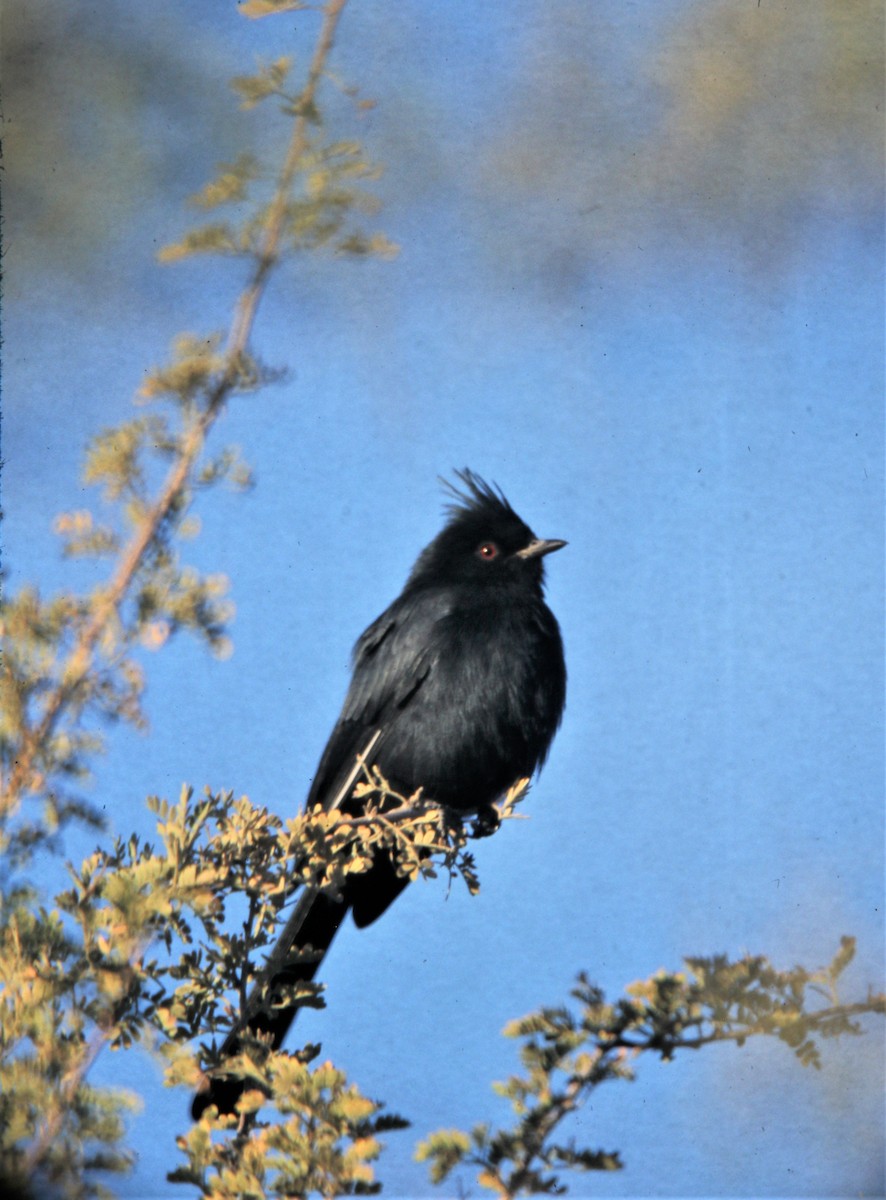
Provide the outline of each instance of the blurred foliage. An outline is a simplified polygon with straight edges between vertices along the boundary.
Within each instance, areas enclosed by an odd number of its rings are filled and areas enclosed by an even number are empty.
[[[201,253],[238,254],[247,264],[247,282],[235,305],[228,333],[180,334],[175,340],[170,361],[153,369],[143,381],[138,399],[154,410],[94,436],[86,458],[84,482],[101,486],[109,517],[99,520],[88,509],[62,515],[55,523],[68,555],[113,559],[109,577],[86,596],[43,599],[32,587],[4,599],[0,616],[4,653],[0,682],[3,710],[0,739],[3,785],[0,794],[0,848],[9,862],[21,864],[69,819],[96,821],[96,813],[68,787],[87,773],[89,758],[102,748],[101,722],[125,720],[143,728],[141,651],[159,649],[180,629],[196,632],[222,657],[231,651],[226,627],[233,612],[222,575],[202,575],[181,561],[180,542],[197,528],[191,510],[197,491],[224,482],[247,487],[250,474],[233,447],[211,456],[205,450],[209,431],[232,396],[256,388],[273,376],[248,350],[257,308],[271,270],[295,251],[328,249],[337,254],[388,257],[395,249],[382,234],[364,231],[356,217],[377,211],[377,200],[361,186],[379,176],[356,141],[327,139],[317,97],[342,1],[330,0],[302,88],[286,89],[290,60],[281,58],[254,76],[238,76],[232,83],[246,109],[273,98],[289,132],[282,161],[263,163],[253,151],[239,153],[195,198],[200,209],[234,206],[230,221],[197,227],[162,255],[168,262]],[[38,798],[42,799],[42,816],[31,816]]]
[[[498,227],[480,211],[475,229],[492,260],[555,293],[573,289],[601,259],[635,262],[639,244],[647,255],[717,255],[766,273],[782,273],[823,222],[836,223],[866,238],[879,237],[882,221],[884,55],[884,10],[878,0],[822,0],[816,4],[736,3],[731,0],[689,0],[649,19],[647,31],[624,36],[624,9],[568,2],[539,7],[527,23],[515,74],[484,154],[474,158],[481,180],[471,181],[495,203],[521,215],[512,227]]]
[[[216,79],[222,52],[210,25],[201,32],[201,54],[193,53],[193,34],[172,4],[157,3],[143,18],[131,5],[103,5],[100,20],[92,5],[75,0],[43,5],[14,0],[4,6],[2,54],[4,89],[4,153],[7,169],[3,193],[8,243],[14,234],[15,253],[9,257],[7,287],[36,267],[89,284],[96,304],[115,282],[106,261],[136,211],[154,208],[195,169],[192,137],[195,126],[222,154],[244,134],[244,124],[227,106]]]
[[[881,207],[884,13],[878,0],[819,0],[814,4],[684,0],[630,21],[622,4],[522,0],[502,29],[509,35],[507,59],[482,84],[492,120],[465,119],[463,92],[441,97],[436,89],[452,67],[438,58],[435,27],[418,22],[391,23],[383,9],[354,13],[360,52],[397,65],[396,99],[373,130],[398,181],[397,203],[437,204],[443,195],[457,197],[463,234],[470,236],[490,286],[500,286],[503,268],[551,289],[570,286],[603,255],[629,254],[637,244],[677,247],[681,254],[708,253],[710,237],[724,239],[736,258],[772,271],[783,268],[822,216],[876,235]],[[201,53],[188,51],[195,32],[171,4],[134,25],[131,6],[111,3],[97,22],[85,0],[66,0],[38,9],[19,0],[4,13],[7,215],[17,235],[16,254],[38,255],[48,268],[77,277],[97,250],[106,254],[110,205],[118,220],[161,197],[164,185],[192,178],[202,145],[211,144],[220,159],[234,155],[243,126],[225,106],[212,74],[228,45],[207,20],[200,27]],[[305,6],[268,1],[237,7],[251,16]],[[481,71],[488,49],[475,39],[471,44]]]
[[[501,1197],[566,1193],[561,1171],[618,1170],[623,1165],[617,1152],[584,1148],[562,1139],[562,1126],[604,1082],[634,1079],[634,1062],[645,1052],[669,1061],[678,1052],[726,1040],[742,1045],[750,1036],[771,1035],[786,1044],[804,1066],[821,1066],[819,1040],[862,1033],[857,1017],[872,1013],[886,1014],[886,994],[872,995],[857,1004],[841,1004],[836,983],[855,955],[855,940],[845,936],[831,964],[813,973],[800,966],[780,972],[760,955],[732,962],[725,956],[686,958],[685,971],[673,974],[660,972],[627,988],[627,995],[613,1004],[583,974],[571,994],[579,1009],[545,1007],[507,1025],[504,1036],[523,1039],[520,1055],[524,1072],[496,1085],[496,1091],[510,1101],[516,1120],[512,1128],[492,1131],[488,1125],[477,1125],[469,1134],[456,1130],[439,1130],[418,1146],[417,1159],[428,1162],[432,1180],[440,1184],[460,1164],[478,1168],[477,1182]]]
[[[241,14],[252,18],[256,18],[291,11],[301,10],[310,6],[302,0],[244,0],[240,9]]]
[[[102,722],[125,721],[144,729],[144,672],[137,652],[158,649],[180,628],[199,633],[220,656],[228,652],[227,624],[233,608],[225,596],[227,581],[220,575],[203,575],[181,562],[178,540],[189,533],[188,516],[194,492],[201,482],[248,481],[232,450],[208,459],[201,455],[207,396],[224,376],[230,393],[252,385],[239,366],[203,359],[199,385],[193,363],[185,371],[180,358],[168,371],[178,384],[173,396],[182,416],[155,414],[133,420],[95,436],[87,454],[83,480],[103,487],[109,519],[99,522],[88,509],[61,515],[55,523],[68,555],[113,559],[110,576],[85,596],[61,595],[45,599],[32,587],[4,597],[0,611],[3,659],[0,675],[0,759],[4,768],[0,801],[0,850],[8,861],[24,862],[37,844],[46,843],[66,821],[80,816],[94,822],[95,814],[69,787],[89,773],[89,760],[103,746]],[[151,492],[158,465],[170,471],[158,494]],[[36,803],[43,803],[40,817],[31,816]],[[203,389],[203,401],[194,399],[197,388]]]
[[[359,141],[341,141],[306,150],[300,164],[304,182],[303,194],[288,199],[282,233],[283,245],[291,251],[327,248],[336,253],[370,254],[385,258],[396,254],[396,247],[381,234],[367,235],[347,222],[359,210],[371,215],[379,209],[378,201],[356,185],[379,178],[379,171],[365,160]],[[269,210],[260,206],[250,220],[236,226],[221,220],[189,230],[181,241],[160,250],[160,261],[172,262],[197,254],[207,253],[251,257],[259,253]],[[248,201],[251,184],[262,179],[260,168],[249,155],[232,164],[223,164],[219,175],[192,198],[192,204],[205,210]],[[279,63],[265,73],[235,81],[247,108],[275,93],[282,97],[284,113],[298,115],[297,98],[269,85],[269,75],[275,75]]]

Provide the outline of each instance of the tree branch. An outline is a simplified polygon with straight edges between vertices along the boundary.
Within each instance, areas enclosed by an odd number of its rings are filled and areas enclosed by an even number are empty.
[[[24,736],[17,757],[0,794],[0,816],[11,812],[38,775],[35,762],[61,717],[92,670],[95,647],[117,613],[153,541],[184,490],[209,433],[238,380],[241,360],[246,350],[269,275],[279,261],[281,236],[291,187],[308,144],[307,124],[346,0],[329,0],[325,7],[323,21],[304,86],[296,102],[297,116],[266,221],[262,241],[252,275],[236,302],[227,338],[224,368],[207,392],[205,405],[184,435],[178,458],[170,470],[154,504],[146,512],[124,550],[107,587],[100,591],[92,614],[80,630],[73,647],[60,672],[59,681],[45,699],[42,717]]]

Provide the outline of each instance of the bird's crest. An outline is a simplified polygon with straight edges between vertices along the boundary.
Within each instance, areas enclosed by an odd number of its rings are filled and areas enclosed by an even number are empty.
[[[445,492],[451,497],[443,507],[450,517],[456,517],[466,512],[477,513],[492,510],[499,512],[503,510],[509,515],[517,517],[500,488],[496,484],[491,485],[468,468],[454,472],[462,487],[440,475],[439,480]]]

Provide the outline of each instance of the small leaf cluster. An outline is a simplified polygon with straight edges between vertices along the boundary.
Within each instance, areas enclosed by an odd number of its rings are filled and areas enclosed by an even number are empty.
[[[732,1041],[740,1045],[750,1036],[773,1035],[790,1047],[803,1065],[820,1066],[819,1039],[862,1032],[856,1017],[866,1013],[886,1013],[886,995],[872,995],[857,1005],[840,1004],[836,983],[854,956],[855,940],[845,936],[831,964],[813,973],[800,966],[778,971],[764,956],[748,956],[733,962],[725,956],[686,959],[683,973],[659,973],[629,986],[625,997],[608,1004],[602,992],[582,974],[571,994],[578,1007],[544,1007],[507,1025],[505,1036],[523,1039],[520,1054],[523,1070],[494,1089],[509,1100],[517,1121],[511,1128],[494,1131],[487,1125],[477,1125],[470,1134],[457,1130],[440,1130],[418,1147],[417,1158],[428,1163],[433,1182],[440,1183],[462,1163],[475,1166],[479,1183],[501,1197],[565,1193],[561,1170],[615,1170],[623,1165],[617,1152],[579,1147],[560,1138],[560,1127],[602,1083],[633,1078],[635,1060],[645,1052],[670,1060],[675,1053],[719,1041]]]
[[[0,761],[5,771],[12,771],[40,710],[59,683],[59,671],[65,648],[73,644],[89,618],[89,602],[68,594],[44,599],[36,587],[26,586],[16,595],[5,599],[0,606],[0,641],[3,645],[0,666]],[[99,736],[72,721],[65,729],[48,731],[35,751],[25,794],[32,803],[22,812],[22,788],[0,792],[0,860],[7,869],[28,859],[37,846],[51,843],[60,828],[71,818],[93,825],[101,823],[98,810],[81,799],[66,794],[64,784],[84,776],[88,758],[101,745]],[[125,713],[130,719],[138,721],[138,697],[143,683],[137,665],[128,662],[115,675],[96,671],[85,690],[80,705],[91,703],[100,711]],[[53,776],[57,786],[47,786]]]
[[[21,1190],[38,1180],[52,1188],[52,1193],[79,1199],[100,1192],[85,1182],[89,1171],[122,1173],[131,1167],[131,1155],[120,1146],[124,1133],[123,1115],[139,1106],[135,1096],[121,1089],[95,1089],[81,1076],[82,1063],[91,1057],[90,1016],[80,1007],[89,967],[66,928],[59,911],[32,910],[17,902],[4,912],[0,932],[0,1082],[0,1180],[4,1186]],[[29,1152],[40,1126],[51,1132],[36,1163]],[[96,1013],[95,991],[92,1001],[85,1002]]]
[[[377,214],[381,203],[365,186],[379,179],[381,169],[367,160],[361,143],[354,139],[323,140],[323,121],[313,93],[289,91],[286,86],[293,60],[286,55],[260,67],[254,75],[234,77],[232,85],[244,109],[251,109],[274,96],[284,117],[296,120],[299,136],[293,142],[284,173],[285,185],[282,189],[279,170],[264,165],[252,154],[243,154],[231,163],[220,163],[216,176],[190,199],[193,206],[206,211],[232,206],[235,215],[228,219],[217,219],[191,229],[159,252],[160,261],[169,263],[200,254],[244,257],[258,264],[297,252],[327,250],[333,253],[388,258],[397,254],[397,247],[381,232],[368,233],[352,218]],[[273,245],[269,245],[268,230],[274,228]]]
[[[353,215],[374,216],[381,204],[363,185],[378,179],[381,171],[366,160],[360,143],[353,140],[340,140],[326,144],[312,143],[302,151],[298,165],[299,189],[288,196],[282,210],[281,249],[288,252],[330,250],[334,253],[390,258],[398,251],[382,232],[368,233],[349,222]],[[202,253],[258,259],[265,253],[265,235],[275,199],[258,200],[252,209],[243,213],[239,221],[217,220],[196,227],[159,251],[160,262],[172,263]],[[256,187],[267,192],[274,179],[250,156],[229,164],[221,164],[218,175],[191,199],[194,205],[206,210],[239,203],[245,210]]]
[[[402,1118],[381,1112],[382,1105],[367,1098],[330,1061],[312,1065],[320,1050],[313,1046],[298,1054],[269,1053],[253,1077],[258,1086],[242,1095],[236,1116],[219,1118],[206,1115],[176,1142],[187,1163],[169,1174],[170,1181],[194,1185],[213,1200],[238,1200],[245,1196],[337,1196],[345,1194],[374,1194],[381,1190],[372,1165],[382,1151],[381,1134],[408,1126]],[[219,1129],[228,1135],[219,1139]]]

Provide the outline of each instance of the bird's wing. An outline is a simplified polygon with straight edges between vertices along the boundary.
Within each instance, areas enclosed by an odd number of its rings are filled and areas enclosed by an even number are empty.
[[[306,803],[309,808],[319,804],[330,809],[346,802],[364,767],[384,757],[384,743],[397,717],[421,689],[434,668],[436,651],[435,626],[452,611],[452,599],[444,592],[429,591],[402,596],[366,630],[355,645],[352,681],[340,716],[325,749]],[[356,924],[361,927],[373,922],[403,890],[407,882],[387,855],[378,855],[370,871],[349,880],[345,895]]]
[[[318,767],[307,801],[308,808],[319,804],[330,806],[338,800],[359,755],[370,765],[381,751],[391,719],[410,702],[433,670],[436,640],[433,635],[437,623],[452,611],[452,600],[447,592],[425,591],[400,597],[362,634],[355,647],[352,680],[338,721],[330,737]]]

